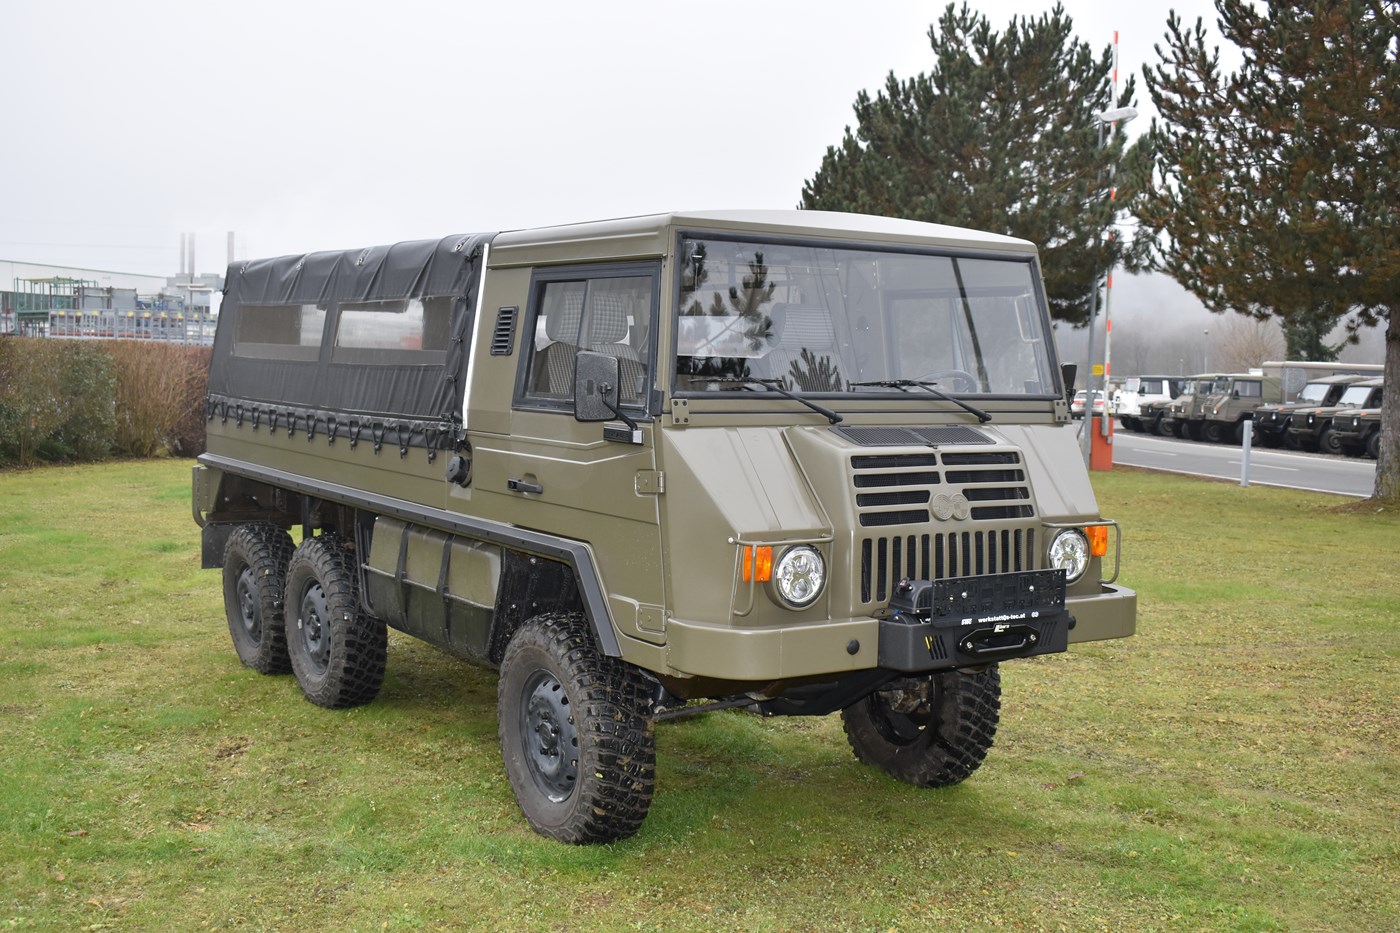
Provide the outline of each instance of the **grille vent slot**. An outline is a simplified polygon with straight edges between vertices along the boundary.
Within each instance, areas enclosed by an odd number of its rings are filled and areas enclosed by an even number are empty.
[[[518,306],[499,307],[490,345],[490,355],[511,355],[513,348],[517,318],[519,310]]]
[[[860,598],[862,603],[884,604],[889,600],[895,583],[902,579],[937,579],[1036,570],[1036,531],[1032,528],[866,538],[860,544]]]

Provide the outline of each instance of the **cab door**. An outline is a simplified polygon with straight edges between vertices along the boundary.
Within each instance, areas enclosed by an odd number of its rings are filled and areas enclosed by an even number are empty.
[[[623,634],[660,644],[664,601],[658,498],[663,492],[654,448],[655,325],[660,296],[660,263],[634,262],[552,267],[535,271],[531,278],[507,430],[503,433],[472,434],[474,447],[474,507],[482,516],[589,544],[616,624]],[[609,354],[619,360],[620,408],[641,427],[639,443],[605,439],[605,424],[578,422],[574,416],[574,359],[580,350]]]

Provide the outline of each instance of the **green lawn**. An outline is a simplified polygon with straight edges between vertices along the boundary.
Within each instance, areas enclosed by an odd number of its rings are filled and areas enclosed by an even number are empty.
[[[198,570],[198,535],[188,510],[188,461],[149,461],[0,474],[0,930],[284,929],[289,930],[585,929],[774,930],[1400,930],[1400,729],[1400,517],[1323,496],[1120,470],[1094,477],[1104,511],[1125,525],[1123,582],[1140,590],[1139,636],[1003,667],[1004,709],[999,741],[981,770],[959,788],[929,792],[898,784],[853,760],[836,718],[773,720],[733,712],[658,727],[658,794],[639,836],[609,847],[567,848],[532,834],[516,810],[498,759],[492,675],[393,634],[385,690],[373,705],[342,713],[306,704],[291,677],[264,678],[240,666],[227,639],[217,572]]]

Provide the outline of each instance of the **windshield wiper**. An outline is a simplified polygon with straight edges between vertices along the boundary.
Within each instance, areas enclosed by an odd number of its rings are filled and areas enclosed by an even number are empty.
[[[800,395],[782,386],[781,380],[768,378],[734,377],[725,377],[712,380],[721,383],[759,384],[785,397],[797,401],[812,410],[826,417],[832,425],[844,421],[843,416]]]
[[[991,421],[992,417],[989,413],[960,399],[948,395],[937,388],[936,383],[917,380],[901,379],[897,380],[884,380],[850,383],[851,387],[881,387],[898,388],[905,392],[910,387],[919,387],[930,393],[939,399],[953,403],[974,415],[983,423]]]

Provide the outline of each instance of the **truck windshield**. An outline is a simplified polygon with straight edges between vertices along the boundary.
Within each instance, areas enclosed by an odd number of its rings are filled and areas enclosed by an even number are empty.
[[[1368,386],[1355,385],[1347,388],[1338,401],[1337,406],[1343,408],[1365,406],[1370,396],[1372,388]]]
[[[928,381],[944,392],[957,394],[1048,395],[1056,391],[1038,284],[1029,258],[1001,259],[699,238],[683,240],[676,328],[676,390],[682,392],[737,392],[755,388],[743,379],[769,379],[802,394],[860,392],[919,394],[911,383]]]
[[[1308,383],[1303,389],[1299,396],[1299,400],[1305,402],[1319,403],[1323,401],[1331,386],[1325,383]]]

